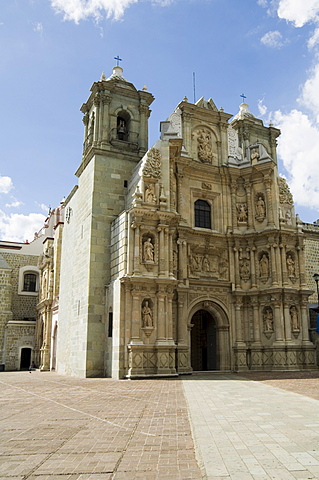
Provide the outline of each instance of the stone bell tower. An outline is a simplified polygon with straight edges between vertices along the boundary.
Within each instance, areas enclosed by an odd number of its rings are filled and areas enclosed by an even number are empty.
[[[66,200],[65,205],[66,220],[63,237],[60,300],[58,352],[59,363],[57,367],[58,372],[85,377],[104,375],[105,340],[105,313],[104,309],[105,287],[110,279],[110,223],[125,209],[125,200],[129,180],[136,165],[146,152],[148,145],[148,118],[150,114],[149,106],[155,98],[146,89],[138,90],[123,77],[123,69],[117,65],[108,79],[103,73],[99,81],[93,83],[88,101],[82,105],[84,129],[84,140],[82,161],[76,172],[78,182]]]

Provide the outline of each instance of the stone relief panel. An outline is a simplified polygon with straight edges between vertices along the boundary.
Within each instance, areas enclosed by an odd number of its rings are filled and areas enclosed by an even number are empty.
[[[236,204],[237,216],[237,220],[238,224],[247,224],[248,218],[248,207],[247,203],[238,203]]]
[[[236,162],[240,162],[243,160],[243,156],[242,149],[239,145],[239,141],[237,131],[230,126],[228,128],[228,156],[235,160]]]
[[[161,178],[161,155],[160,150],[159,150],[155,148],[151,148],[148,152],[147,154],[147,158],[142,173],[144,177],[154,178],[157,179]]]
[[[216,163],[217,159],[217,154],[216,141],[213,142],[212,137],[212,132],[207,128],[202,127],[196,130],[193,135],[195,137],[197,144],[197,154],[198,160],[204,163]]]
[[[281,177],[278,177],[279,195],[279,200],[281,204],[286,204],[293,205],[293,197],[291,193],[288,185],[285,178]]]
[[[229,266],[228,255],[224,248],[216,248],[214,253],[198,253],[195,251],[191,251],[189,258],[189,268],[190,276],[197,277],[207,277],[225,280],[229,279]]]
[[[145,202],[155,204],[157,199],[155,193],[155,187],[153,183],[151,183],[145,185],[144,200]]]

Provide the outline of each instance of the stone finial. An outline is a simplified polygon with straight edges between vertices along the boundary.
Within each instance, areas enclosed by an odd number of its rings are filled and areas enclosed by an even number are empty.
[[[142,90],[147,92],[148,90],[147,86],[146,85],[145,83]]]
[[[100,78],[100,81],[105,81],[106,79],[105,73],[103,71]]]

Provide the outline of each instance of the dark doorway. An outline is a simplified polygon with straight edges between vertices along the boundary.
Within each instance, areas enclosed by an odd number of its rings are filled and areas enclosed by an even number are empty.
[[[31,364],[31,357],[32,349],[30,348],[22,348],[21,350],[20,369],[21,370],[29,369],[29,368]]]
[[[193,325],[191,333],[191,364],[194,371],[198,371],[217,370],[219,367],[217,359],[216,323],[212,315],[208,312],[204,310],[200,310],[194,314],[191,322]]]

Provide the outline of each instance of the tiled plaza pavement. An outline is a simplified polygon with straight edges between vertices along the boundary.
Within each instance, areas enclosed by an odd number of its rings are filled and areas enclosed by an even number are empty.
[[[53,373],[27,372],[0,372],[0,404],[1,408],[0,427],[0,480],[201,480],[300,480],[319,479],[319,371],[314,372],[267,373],[231,374],[197,374],[183,379],[163,380],[115,381],[108,379],[78,379],[59,376]],[[200,469],[197,465],[189,420],[189,412]]]
[[[186,403],[181,382],[177,380],[115,381],[108,379],[77,379],[53,374],[36,372],[3,372],[0,376],[0,406],[1,410],[0,425],[0,480],[7,480],[185,480],[202,478],[196,462]]]
[[[193,426],[193,434],[197,447],[200,464],[207,480],[300,480],[319,479],[319,376],[317,372],[263,373],[249,373],[244,376],[232,374],[210,374],[194,375],[183,381]]]

